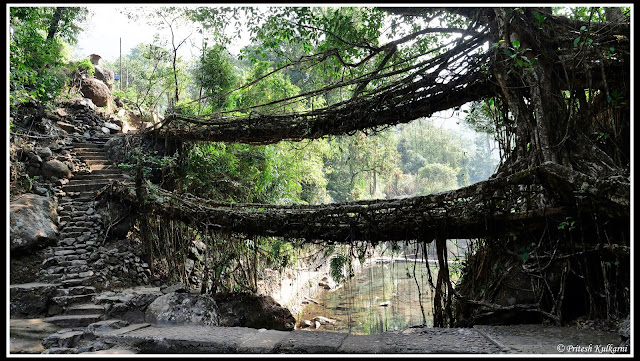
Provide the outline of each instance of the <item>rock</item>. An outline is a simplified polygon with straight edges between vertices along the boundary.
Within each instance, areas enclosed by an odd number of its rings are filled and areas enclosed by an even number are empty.
[[[190,275],[193,270],[195,263],[196,262],[192,259],[188,258],[184,261],[184,266],[186,275]]]
[[[107,85],[101,81],[95,78],[88,78],[82,80],[81,87],[81,91],[87,99],[91,99],[94,104],[99,107],[106,106],[111,102],[112,95]]]
[[[301,322],[301,327],[310,327],[311,325],[311,321],[309,320],[303,320],[302,324]]]
[[[113,117],[110,119],[110,123],[112,123],[121,127],[122,127],[124,123],[123,123],[122,119],[121,119],[117,117]]]
[[[55,177],[56,179],[61,178],[71,178],[72,174],[68,167],[63,163],[57,160],[50,160],[42,164],[41,170],[43,177]]]
[[[173,285],[166,287],[161,287],[160,290],[163,294],[176,293],[183,293],[187,292],[187,289],[185,285],[181,282],[180,282]]]
[[[322,324],[318,321],[314,321],[314,326],[316,329],[320,327],[321,325]]]
[[[96,78],[106,84],[110,91],[113,87],[114,81],[114,73],[112,70],[101,67],[103,66],[96,65],[94,66],[95,70],[95,78]]]
[[[217,306],[215,301],[210,295],[195,295],[187,293],[169,293],[155,299],[147,308],[145,315],[145,321],[149,323],[160,324],[171,324],[175,325],[186,324],[195,324],[211,326],[218,326],[220,323]]]
[[[49,307],[53,304],[52,299],[60,288],[60,284],[27,283],[29,284],[24,284],[10,285],[10,314],[11,318],[34,318],[42,316],[47,316]]]
[[[321,324],[334,324],[335,322],[336,321],[323,316],[317,316],[312,319],[312,320],[320,323]]]
[[[46,159],[50,158],[53,154],[50,148],[48,147],[46,147],[38,150],[38,154],[42,159]]]
[[[57,242],[58,231],[55,223],[57,219],[57,205],[49,197],[32,194],[25,194],[14,201],[10,203],[10,251],[28,251],[42,247]]]
[[[42,163],[42,158],[33,151],[29,151],[25,153],[25,155],[29,162],[34,163]]]
[[[101,127],[100,130],[105,134],[111,134],[111,133],[110,129],[109,129],[105,127]]]
[[[70,116],[64,108],[56,108],[55,111],[56,115],[58,115],[60,117],[65,117]]]
[[[48,190],[46,188],[42,187],[36,187],[34,190],[35,194],[37,194],[43,196],[44,196],[48,195]]]
[[[618,335],[619,334],[621,338],[621,342],[619,346],[629,348],[630,344],[630,315],[628,315],[626,319],[622,323],[618,331]]]
[[[331,290],[335,289],[339,286],[338,285],[331,277],[326,276],[324,277],[323,277],[319,283],[319,286],[323,287],[324,289]]]
[[[220,297],[216,299],[220,313],[220,318],[221,326],[261,328],[285,331],[290,331],[295,328],[296,320],[288,309],[282,306],[271,297],[267,296],[243,293],[232,293],[224,297]]]
[[[106,122],[104,124],[104,128],[105,127],[113,131],[113,133],[117,133],[121,131],[122,128],[114,123]]]
[[[88,108],[92,110],[96,110],[96,106],[92,100],[88,98],[81,98],[79,99],[75,99],[72,105],[76,107],[77,108]]]
[[[117,114],[119,117],[123,117],[126,113],[125,109],[120,109],[117,113]],[[122,104],[121,106],[123,106]]]

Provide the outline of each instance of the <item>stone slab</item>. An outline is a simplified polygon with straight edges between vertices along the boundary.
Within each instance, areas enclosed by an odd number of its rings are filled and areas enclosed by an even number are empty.
[[[568,327],[561,327],[536,324],[514,325],[499,326],[477,325],[473,328],[509,353],[526,354],[609,354],[619,350],[615,348],[620,344],[620,336],[615,333],[588,329],[579,329]]]
[[[343,341],[347,338],[348,334],[344,333],[317,331],[293,331],[278,344],[274,351],[278,353],[305,353],[322,354],[337,353]]]
[[[241,339],[237,349],[239,353],[244,353],[261,354],[272,353],[278,344],[291,333],[288,331],[283,331],[260,329],[255,333],[248,333]]]

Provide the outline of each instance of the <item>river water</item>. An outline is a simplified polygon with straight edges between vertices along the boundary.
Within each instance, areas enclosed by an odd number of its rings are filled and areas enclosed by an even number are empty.
[[[330,331],[347,332],[353,334],[368,334],[405,329],[413,326],[422,325],[433,326],[432,304],[433,292],[429,285],[427,268],[423,260],[417,262],[402,260],[382,263],[378,262],[361,270],[357,275],[344,283],[343,287],[336,290],[321,292],[315,299],[319,304],[311,303],[303,309],[301,320],[311,320],[318,315],[334,320],[335,324],[325,324],[316,329],[313,325],[309,328],[320,331]],[[434,285],[437,278],[437,266],[431,263],[430,268]]]

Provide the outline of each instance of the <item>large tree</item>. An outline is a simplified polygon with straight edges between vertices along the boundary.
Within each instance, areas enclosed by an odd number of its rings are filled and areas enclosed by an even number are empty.
[[[308,54],[286,62],[241,88],[266,80],[290,66],[303,66],[318,72],[322,81],[301,93],[228,112],[214,113],[196,118],[169,113],[161,133],[184,141],[205,140],[264,144],[287,140],[312,139],[334,134],[351,134],[358,130],[370,133],[474,101],[485,101],[491,110],[494,132],[498,135],[505,160],[491,180],[439,195],[392,202],[348,203],[322,208],[266,208],[266,216],[253,204],[244,207],[209,203],[201,215],[221,229],[341,242],[357,240],[416,239],[424,244],[435,242],[441,269],[436,282],[435,325],[453,325],[454,295],[457,317],[474,322],[515,322],[527,314],[560,323],[579,315],[614,318],[629,312],[630,116],[630,16],[619,9],[581,9],[565,16],[546,8],[272,8],[257,21],[249,15],[249,28],[264,48],[283,49],[289,42],[300,45]],[[470,257],[461,284],[454,290],[448,278],[445,241],[454,237],[483,238]],[[192,219],[199,208],[183,202],[181,211],[158,201],[157,206],[173,217],[186,212]],[[328,105],[319,108],[294,106],[324,94]],[[381,39],[387,28],[395,38]]]

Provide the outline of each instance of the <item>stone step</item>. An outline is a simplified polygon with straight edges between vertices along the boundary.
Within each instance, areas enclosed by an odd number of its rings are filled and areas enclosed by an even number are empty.
[[[85,295],[62,296],[57,296],[52,298],[53,301],[60,306],[65,307],[71,305],[81,304],[90,302],[96,294],[83,294]]]
[[[79,156],[77,157],[86,162],[90,162],[88,161],[94,162],[101,161],[106,162],[111,160],[104,154],[93,154],[91,155],[77,155]]]
[[[73,151],[78,151],[78,150],[82,151],[87,150],[99,150],[104,149],[104,145],[102,142],[101,144],[95,143],[88,143],[84,142],[86,143],[74,143],[72,144],[73,148]]]
[[[106,332],[100,335],[105,337],[112,336],[116,336],[130,332],[151,326],[149,323],[140,323],[136,324],[132,324],[128,326]]]
[[[89,173],[85,173],[78,175],[83,177],[89,175],[103,175],[110,174],[108,175],[115,174],[122,174],[123,172],[124,171],[119,168],[115,167],[114,168],[110,168],[98,169],[93,170]],[[74,178],[76,177],[75,175]]]
[[[65,192],[66,195],[72,199],[73,199],[77,201],[93,201],[96,199],[92,199],[95,197],[95,192],[91,191],[83,192],[78,192],[68,191],[70,192]]]
[[[83,315],[100,314],[104,313],[104,306],[98,305],[91,303],[84,304],[80,304],[71,306],[65,309],[65,314],[70,315]]]
[[[25,339],[41,340],[45,337],[60,330],[59,327],[51,323],[45,322],[43,318],[31,319],[12,319],[10,321],[10,334],[13,339],[17,337]]]
[[[64,347],[52,347],[47,349],[41,354],[78,354],[79,350],[78,349],[74,347],[70,348]]]
[[[69,225],[64,228],[64,231],[68,233],[75,232],[81,232],[81,233],[85,232],[92,231],[92,228],[86,227],[82,227],[70,225]]]
[[[108,159],[103,159],[84,159],[83,160],[86,164],[90,166],[90,170],[91,168],[91,166],[96,165],[94,166],[105,165],[115,165]]]
[[[85,336],[85,332],[81,330],[64,329],[50,335],[42,340],[42,345],[49,349],[54,348],[71,348],[76,346]]]
[[[122,178],[127,174],[123,171],[117,168],[111,169],[105,169],[109,172],[101,173],[90,173],[79,175],[75,175],[72,180],[82,180],[91,179],[91,180],[95,179],[106,178],[106,179],[113,178]]]
[[[80,285],[76,286],[72,286],[64,290],[67,290],[67,295],[81,295],[92,294],[96,293],[96,288],[92,286],[89,286]]]
[[[95,147],[78,147],[74,148],[72,152],[75,152],[76,154],[87,153],[95,153],[106,154],[106,148],[100,145],[101,146]]]
[[[92,283],[95,278],[96,277],[92,276],[90,277],[68,279],[67,279],[60,281],[63,287],[69,287],[81,285],[88,285]]]
[[[67,198],[65,197],[64,199],[60,199],[59,202],[59,206],[66,207],[70,206],[75,207],[87,207],[92,205],[87,202],[81,201],[71,198]]]
[[[111,184],[110,182],[106,182],[100,181],[102,182],[97,182],[82,184],[72,184],[66,185],[63,187],[63,191],[68,192],[78,192],[93,191],[98,190],[102,188]]]
[[[74,241],[70,243],[68,242],[59,241],[63,244],[67,245],[72,244],[77,244],[79,241],[76,239],[84,234],[84,232],[83,232],[64,232],[66,233],[61,233],[61,238],[63,235],[65,239],[70,238],[74,239]]]
[[[82,150],[80,151],[76,151],[75,154],[78,157],[84,159],[88,157],[100,157],[107,158],[107,153],[101,150]]]
[[[88,179],[75,179],[62,187],[66,187],[82,185],[90,185],[98,183],[98,184],[102,184],[106,185],[112,183],[107,179],[98,180]]]
[[[123,171],[119,169],[118,166],[112,163],[106,164],[92,164],[86,163],[88,164],[91,171],[102,170],[108,169],[115,170],[118,172],[122,172]]]
[[[89,332],[99,335],[113,330],[120,329],[129,325],[128,321],[117,319],[111,319],[107,320],[99,321],[98,322],[88,325],[86,329]]]
[[[44,321],[55,324],[61,327],[65,327],[69,328],[74,327],[85,327],[100,320],[103,315],[101,314],[88,314],[84,315],[61,315],[49,317],[44,319]]]

